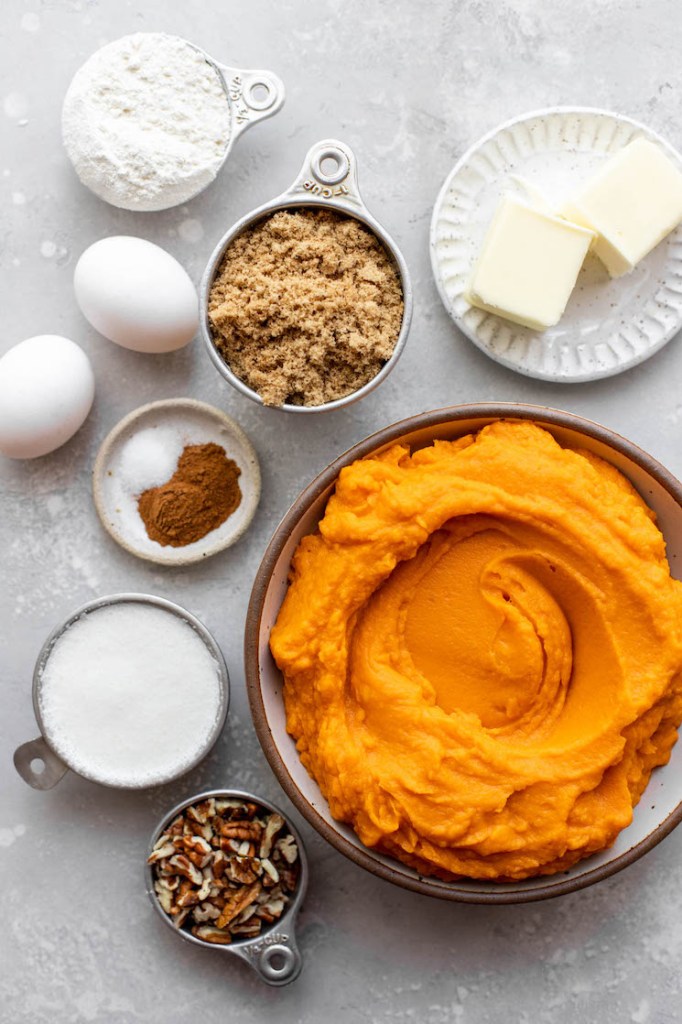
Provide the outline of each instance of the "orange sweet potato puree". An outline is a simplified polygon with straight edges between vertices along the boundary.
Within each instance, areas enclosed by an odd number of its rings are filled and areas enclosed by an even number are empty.
[[[316,535],[303,538],[293,559],[290,586],[271,635],[271,650],[283,674],[288,727],[308,771],[316,779],[336,819],[352,824],[363,843],[392,855],[425,874],[483,879],[517,879],[556,872],[611,844],[628,822],[654,768],[668,760],[682,716],[682,584],[671,578],[661,534],[648,507],[616,468],[586,452],[562,448],[548,432],[531,423],[499,421],[472,435],[414,452],[400,445],[344,468]]]

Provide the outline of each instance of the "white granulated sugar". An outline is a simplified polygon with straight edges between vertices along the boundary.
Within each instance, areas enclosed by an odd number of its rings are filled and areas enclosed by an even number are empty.
[[[188,201],[215,178],[222,163],[230,137],[230,110],[220,73],[194,47],[181,38],[160,33],[139,33],[118,39],[97,51],[76,73],[67,92],[62,110],[62,129],[65,147],[81,181],[103,200],[123,209],[146,211],[165,209]]]
[[[56,642],[41,674],[40,706],[44,728],[55,749],[72,767],[103,783],[118,786],[152,785],[181,772],[204,748],[220,712],[220,686],[218,665],[197,633],[173,612],[135,602],[99,607],[76,620]]]

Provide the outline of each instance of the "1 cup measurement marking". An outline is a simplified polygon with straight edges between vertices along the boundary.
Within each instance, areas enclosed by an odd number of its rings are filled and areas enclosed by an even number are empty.
[[[309,179],[303,182],[303,187],[312,194],[321,196],[323,198],[331,198],[345,196],[349,194],[349,189],[344,185],[340,185],[334,188],[327,186],[323,186],[313,180]]]

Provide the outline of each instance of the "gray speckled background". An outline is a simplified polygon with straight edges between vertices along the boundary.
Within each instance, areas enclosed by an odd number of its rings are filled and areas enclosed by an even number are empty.
[[[368,433],[400,417],[438,406],[476,400],[517,400],[551,405],[588,415],[623,433],[682,475],[682,348],[676,339],[647,363],[617,378],[579,386],[553,386],[520,377],[490,361],[453,329],[431,280],[427,240],[432,203],[447,172],[463,149],[495,124],[526,110],[554,104],[605,106],[643,120],[681,146],[682,18],[678,0],[380,0],[254,2],[133,0],[3,0],[0,54],[1,351],[34,333],[63,333],[87,349],[97,376],[97,399],[88,423],[64,449],[32,463],[0,459],[0,528],[2,532],[0,778],[0,907],[0,1019],[4,1023],[231,1021],[315,1024],[320,1020],[430,1024],[449,1022],[672,1022],[680,1019],[682,932],[682,829],[621,875],[579,894],[540,904],[495,909],[441,903],[390,887],[343,859],[294,815],[308,841],[313,878],[299,926],[305,973],[287,990],[268,990],[238,962],[178,942],[156,919],[144,893],[141,864],[151,827],[169,805],[203,786],[226,784],[256,789],[288,806],[259,749],[245,698],[241,649],[244,617],[253,575],[272,530],[294,496],[331,458]],[[416,306],[410,339],[399,366],[378,391],[354,407],[327,416],[290,418],[255,407],[220,381],[197,344],[169,357],[144,356],[115,347],[91,330],[75,306],[71,282],[75,259],[89,243],[109,233],[138,233],[170,249],[197,281],[210,250],[229,224],[291,183],[309,144],[333,135],[355,148],[365,200],[402,247],[413,276]],[[133,795],[101,789],[69,774],[50,794],[33,792],[13,773],[11,751],[36,733],[30,698],[31,671],[41,643],[56,622],[85,600],[116,590],[150,591],[179,601],[203,619],[223,647],[234,685],[229,724],[212,756],[191,777],[164,789]],[[272,68],[282,76],[289,94],[282,113],[242,137],[215,185],[188,206],[159,214],[136,215],[111,209],[80,187],[60,146],[60,102],[74,70],[99,45],[135,30],[163,30],[186,36],[234,66]],[[176,395],[198,396],[229,411],[253,438],[264,468],[263,502],[250,532],[239,545],[204,565],[177,572],[152,568],[118,549],[98,525],[90,494],[90,472],[97,445],[120,417],[145,401]]]

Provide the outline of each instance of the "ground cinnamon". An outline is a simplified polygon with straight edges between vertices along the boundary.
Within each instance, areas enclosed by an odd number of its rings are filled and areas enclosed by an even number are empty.
[[[239,506],[242,496],[238,481],[241,471],[235,462],[227,457],[224,448],[212,442],[203,444],[186,446],[179,459],[175,473],[165,484],[145,490],[138,498],[138,509],[149,537],[163,546],[181,547],[197,541],[222,524]]]

